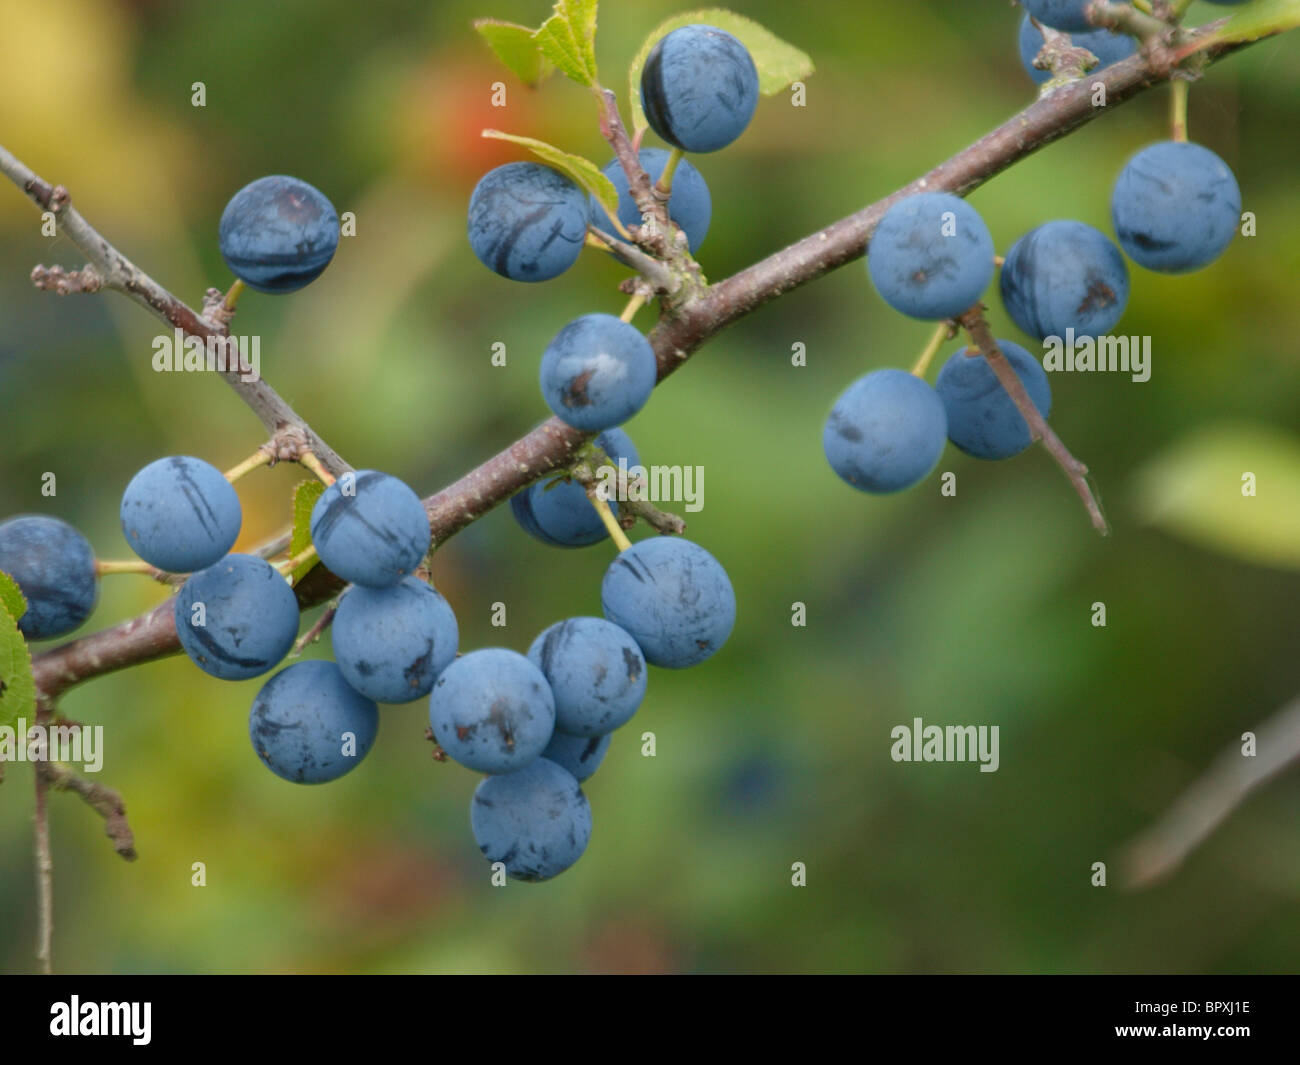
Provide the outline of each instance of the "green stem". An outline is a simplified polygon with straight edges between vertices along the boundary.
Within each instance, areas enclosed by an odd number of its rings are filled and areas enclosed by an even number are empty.
[[[323,483],[328,487],[333,485],[336,479],[320,462],[313,452],[304,449],[299,455],[297,461],[311,472]]]
[[[1172,139],[1176,142],[1186,142],[1188,138],[1188,110],[1189,82],[1180,78],[1176,77],[1171,82],[1171,121]]]
[[[638,293],[632,296],[620,317],[624,323],[631,323],[639,309],[646,304],[647,300],[646,295]]]
[[[136,560],[106,560],[97,558],[94,564],[97,577],[118,574],[137,574],[150,576],[156,579],[161,572],[147,562]]]
[[[260,448],[253,455],[225,473],[225,479],[233,484],[253,470],[270,462],[271,454]]]
[[[671,152],[668,160],[660,177],[654,186],[653,190],[660,198],[667,200],[670,196],[676,170],[685,153],[681,148],[674,148]]]
[[[922,353],[911,371],[914,376],[924,379],[935,355],[945,341],[951,334],[950,324],[946,321],[939,324],[936,328]]]
[[[245,289],[245,284],[242,280],[237,278],[228,291],[224,301],[224,306],[227,311],[234,311],[240,296]]]
[[[616,543],[620,552],[625,551],[631,547],[631,542],[614,516],[608,502],[599,496],[596,486],[592,485],[588,487],[587,495],[589,500],[604,524],[612,540]]]

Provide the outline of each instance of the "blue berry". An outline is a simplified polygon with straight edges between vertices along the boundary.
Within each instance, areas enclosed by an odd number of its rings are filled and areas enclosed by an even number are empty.
[[[1098,230],[1080,221],[1057,220],[1041,225],[1018,240],[1007,253],[1000,280],[1002,300],[1009,315],[1022,330],[1036,338],[1065,337],[1069,328],[1078,336],[1098,337],[1108,334],[1123,315],[1129,296],[1129,273],[1119,249]]]
[[[862,491],[880,494],[897,492],[915,485],[933,470],[943,451],[948,426],[942,403],[928,382],[899,369],[884,369],[871,372],[855,381],[835,402],[822,433],[824,452],[833,470],[847,483]]]
[[[290,650],[298,633],[300,615],[297,600],[288,582],[273,566],[258,557],[234,553],[212,566],[190,576],[173,602],[175,625],[182,648],[194,663],[212,676],[225,680],[242,680],[263,674],[279,663]]]
[[[584,487],[575,481],[559,481],[553,484],[543,479],[510,497],[511,509],[516,520],[524,530],[537,539],[552,546],[577,547],[587,546],[608,539],[608,532],[589,500]],[[630,438],[622,429],[614,428],[597,435],[595,442],[616,465],[624,458],[628,471],[639,464],[639,456]],[[619,504],[611,499],[610,506],[617,517]]]
[[[1023,5],[1029,14],[1050,27],[1069,32],[1088,30],[1096,28],[1089,21],[1085,12],[1089,0],[1022,0]]]
[[[530,766],[505,775],[488,777],[477,786],[471,805],[471,826],[477,845],[490,863],[502,862],[509,877],[531,882],[548,880],[569,868],[583,855],[590,837],[592,824],[590,806],[573,774],[544,758],[537,758]]]
[[[1229,166],[1211,150],[1192,143],[1167,141],[1147,146],[1128,162],[1116,182],[1112,199],[1112,218],[1119,241],[1130,257],[1147,269],[1168,273],[1181,273],[1199,269],[1220,257],[1232,240],[1241,217],[1242,199],[1238,184]]]
[[[1032,442],[1028,425],[984,358],[979,353],[969,357],[965,346],[951,356],[938,375],[935,387],[947,413],[948,437],[957,448],[977,458],[988,460],[1007,459],[1027,449]],[[997,345],[1015,371],[1040,414],[1047,419],[1051,409],[1051,393],[1046,372],[1030,353],[1015,343],[999,339]]]
[[[720,150],[733,142],[746,130],[758,103],[759,81],[756,67],[746,47],[730,33],[710,25],[690,25],[674,30],[656,43],[646,60],[641,79],[641,102],[650,127],[664,140],[678,148],[699,153]]]
[[[95,608],[98,590],[93,549],[84,536],[72,526],[62,520],[38,515],[20,515],[0,523],[0,569],[17,583],[27,602],[26,612],[17,621],[19,631],[28,639],[39,640],[62,636],[78,628]]]
[[[584,246],[587,228],[587,201],[580,187],[564,174],[534,162],[517,162],[495,168],[481,179],[472,193],[468,213],[468,238],[476,257],[496,273],[514,281],[539,282],[555,278],[573,265]]]
[[[339,219],[331,201],[312,185],[293,177],[275,175],[256,180],[237,192],[224,209],[219,226],[219,249],[227,265],[247,286],[264,293],[288,293],[302,288],[321,275],[335,255],[340,235]]]
[[[121,526],[131,549],[148,563],[163,570],[178,573],[195,572],[215,564],[227,554],[238,537],[243,517],[237,492],[218,469],[199,459],[186,456],[173,456],[152,462],[133,476],[124,493],[120,509]]]
[[[946,193],[934,192],[912,195],[894,204],[881,220],[870,240],[867,260],[869,276],[881,296],[893,309],[915,318],[939,320],[958,316],[976,303],[992,278],[995,254],[991,236],[979,214],[962,199]]]
[[[541,670],[551,687],[555,702],[557,731],[576,736],[596,737],[610,733],[628,721],[638,709],[645,695],[647,683],[645,659],[635,640],[623,629],[602,618],[576,617],[551,625],[535,639],[528,652],[528,659]]]
[[[623,552],[609,565],[602,583],[602,609],[606,618],[632,635],[648,663],[667,668],[685,668],[709,658],[727,642],[736,618],[736,601],[731,583],[722,565],[704,548],[683,538],[663,536],[637,542]]]
[[[690,252],[694,255],[707,234],[711,220],[711,196],[705,179],[687,159],[681,159],[675,170],[668,207],[670,217],[685,234]],[[614,185],[619,197],[618,218],[627,227],[643,225],[643,218],[631,195],[626,174],[616,157],[604,167],[603,172]],[[647,147],[640,150],[639,160],[653,182],[659,179],[669,159],[669,153],[663,149]],[[590,224],[608,233],[614,232],[609,216],[593,196],[590,209]]]
[[[430,695],[430,722],[439,745],[459,764],[484,773],[510,773],[533,763],[551,740],[555,723],[555,702],[544,674],[524,656],[503,648],[487,648],[471,652],[454,660],[439,676]]]
[[[1075,46],[1085,48],[1097,57],[1098,63],[1092,70],[1099,70],[1134,55],[1137,49],[1137,39],[1127,34],[1101,29],[1090,32],[1073,32],[1070,39]],[[1020,57],[1025,70],[1036,83],[1041,84],[1052,78],[1051,72],[1034,67],[1034,61],[1044,45],[1044,37],[1026,15],[1021,21],[1018,40]]]
[[[540,380],[543,396],[554,413],[572,427],[589,432],[597,432],[617,426],[637,413],[646,404],[658,378],[655,355],[647,339],[633,326],[609,314],[587,314],[567,324],[548,345],[541,362]]]
[[[415,577],[406,577],[393,587],[377,589],[354,586],[341,600],[332,627],[333,651],[347,683],[369,698],[385,703],[403,703],[428,695],[438,675],[457,657],[459,633],[455,615],[447,601],[427,583]]]
[[[320,496],[313,509],[310,524],[312,541],[323,564],[343,580],[369,587],[389,587],[414,571],[429,550],[431,535],[428,518],[420,499],[411,488],[397,478],[375,471],[365,470],[344,474]]]
[[[590,778],[600,766],[608,750],[613,734],[596,737],[574,736],[556,731],[541,758],[554,762],[572,774],[580,783]]]
[[[313,784],[335,780],[354,768],[369,751],[378,732],[378,710],[375,704],[349,686],[335,663],[321,659],[296,662],[275,674],[260,690],[251,709],[249,727],[251,741],[261,761],[277,775],[291,782]]]

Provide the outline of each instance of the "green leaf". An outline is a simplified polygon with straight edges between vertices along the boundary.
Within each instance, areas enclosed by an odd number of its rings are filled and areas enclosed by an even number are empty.
[[[526,85],[534,87],[553,72],[555,66],[541,53],[532,29],[513,23],[486,18],[473,21],[474,27],[501,61]]]
[[[292,508],[293,512],[293,527],[289,551],[290,557],[294,557],[308,549],[312,543],[310,528],[311,515],[315,504],[325,490],[325,486],[318,480],[299,482],[294,491]],[[316,560],[299,565],[290,576],[294,584],[317,564]]]
[[[14,727],[19,718],[33,719],[36,706],[36,693],[30,653],[25,639],[18,629],[16,619],[10,610],[10,596],[0,590],[0,727]],[[13,585],[12,580],[5,575],[4,580]],[[27,607],[24,600],[23,611]]]
[[[16,622],[21,620],[27,609],[27,602],[16,581],[6,573],[0,570],[0,606],[7,610],[11,618]]]
[[[731,33],[745,45],[754,61],[759,77],[759,88],[762,95],[771,96],[812,74],[815,68],[810,56],[777,37],[760,24],[725,9],[712,8],[699,10],[673,17],[661,24],[647,39],[635,58],[629,73],[633,128],[638,133],[648,126],[641,103],[640,90],[641,72],[654,45],[670,32],[685,25],[698,24],[711,25]]]
[[[1148,462],[1136,477],[1135,506],[1141,518],[1202,547],[1259,564],[1300,570],[1300,440],[1275,428],[1252,424],[1225,424],[1196,431]],[[1256,496],[1243,495],[1244,474],[1254,474]]]
[[[1220,42],[1250,41],[1300,27],[1300,0],[1256,0],[1234,12],[1221,29],[1206,41]]]
[[[582,157],[565,152],[540,140],[508,134],[497,130],[487,129],[482,132],[483,137],[508,141],[526,147],[540,158],[566,174],[588,193],[592,194],[612,218],[618,218],[618,194],[613,184],[594,163]]]
[[[588,87],[597,85],[597,68],[595,54],[595,41],[597,10],[597,0],[556,0],[553,13],[532,36],[537,47],[545,58],[570,79]]]

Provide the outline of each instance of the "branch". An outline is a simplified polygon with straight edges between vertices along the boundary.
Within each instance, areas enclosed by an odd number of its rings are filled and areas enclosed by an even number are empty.
[[[71,791],[79,796],[105,819],[105,833],[113,843],[115,851],[127,861],[136,860],[133,832],[126,818],[125,806],[120,794],[111,788],[90,781],[62,763],[41,760],[35,763],[36,775],[53,789]]]
[[[88,258],[90,266],[71,273],[40,267],[33,271],[33,280],[37,287],[53,287],[59,292],[107,289],[123,293],[172,327],[217,346],[225,344],[229,327],[209,322],[142,271],[86,221],[71,203],[68,191],[62,186],[52,186],[0,145],[0,170],[43,210],[53,212],[59,230]],[[233,366],[220,373],[224,379],[256,414],[269,434],[276,435],[295,428],[303,436],[307,445],[336,476],[351,469],[263,379],[240,371],[238,358]]]
[[[598,89],[597,93],[601,102],[601,132],[613,150],[628,180],[629,193],[643,216],[650,215],[665,229],[670,225],[665,201],[655,196],[651,179],[640,163],[638,151],[629,138],[620,116],[615,92],[608,89]]]
[[[1103,535],[1109,534],[1109,527],[1087,478],[1088,468],[1074,457],[1041,415],[1017,374],[1000,350],[984,316],[983,304],[974,307],[956,320],[964,327],[1028,425],[1032,440],[1042,442],[1045,448],[1062,469],[1085,505],[1094,526]]]
[[[614,498],[619,504],[621,527],[630,530],[638,517],[663,535],[680,535],[685,532],[686,523],[679,515],[661,510],[639,496],[639,492],[633,490],[641,487],[643,479],[626,477],[607,453],[597,446],[593,446],[587,458],[574,464],[571,471],[574,480],[590,491],[597,483],[597,470],[605,465],[617,471],[617,494]]]
[[[1256,756],[1243,756],[1240,741],[1229,746],[1156,823],[1126,846],[1123,862],[1124,879],[1128,888],[1139,889],[1151,886],[1173,873],[1250,794],[1291,766],[1300,763],[1300,699],[1296,700],[1255,729]]]
[[[657,356],[659,381],[676,371],[702,343],[759,307],[864,255],[869,237],[882,216],[898,199],[925,190],[943,190],[964,196],[1019,161],[1109,110],[1093,107],[1093,85],[1104,85],[1111,108],[1166,80],[1141,53],[1104,69],[1086,81],[1063,87],[1026,108],[992,132],[904,188],[774,254],[726,280],[691,293],[679,303],[670,306],[648,336]],[[588,436],[552,418],[456,482],[425,501],[436,546],[549,471],[569,464]],[[94,676],[178,651],[169,603],[143,616],[39,654],[33,662],[38,688],[49,696]],[[342,584],[319,565],[296,588],[301,605],[315,605],[337,594]],[[1247,42],[1212,41],[1223,19],[1186,35],[1210,64],[1247,46]],[[0,169],[31,174],[0,148]],[[39,192],[26,189],[40,205]]]
[[[38,926],[36,956],[43,974],[52,974],[53,897],[53,869],[47,805],[47,781],[39,771],[34,776],[35,797],[34,814],[34,848],[37,886]],[[51,704],[42,699],[38,704],[35,724],[46,729],[52,715]]]

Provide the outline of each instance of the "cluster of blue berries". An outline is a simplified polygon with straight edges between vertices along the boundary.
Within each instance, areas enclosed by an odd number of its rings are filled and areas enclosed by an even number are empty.
[[[1120,248],[1092,225],[1067,219],[1049,221],[1016,240],[1006,255],[999,280],[1003,306],[1017,326],[1035,340],[1097,338],[1108,334],[1123,316],[1131,289],[1124,254],[1147,270],[1176,274],[1205,267],[1223,255],[1240,222],[1242,199],[1236,179],[1224,160],[1200,145],[1169,140],[1148,146],[1130,159],[1117,178],[1112,197],[1112,222]],[[831,467],[846,482],[867,493],[892,493],[916,485],[935,469],[947,441],[976,459],[1001,460],[1019,454],[1033,443],[1028,424],[978,349],[963,346],[951,354],[932,387],[921,377],[896,369],[877,370],[855,381],[835,402],[823,431],[823,447]],[[867,266],[872,284],[888,305],[909,317],[937,321],[954,320],[978,305],[997,268],[993,241],[980,215],[965,201],[944,192],[922,192],[899,199],[881,218],[868,247]],[[1051,390],[1042,364],[1021,345],[999,338],[998,346],[1044,419],[1051,410]],[[1089,29],[1082,1],[1026,2],[1030,15],[1066,32]],[[1020,42],[1029,72],[1036,51],[1025,31],[1038,34],[1026,18]],[[1078,39],[1102,59],[1124,55],[1082,37]]]
[[[509,280],[533,282],[547,281],[567,271],[576,261],[586,241],[589,227],[610,233],[615,223],[594,197],[589,199],[571,178],[543,164],[519,161],[493,169],[481,179],[471,195],[467,227],[470,246],[483,264]],[[642,72],[641,97],[646,118],[655,133],[680,152],[708,153],[733,143],[747,128],[757,105],[760,81],[752,58],[738,38],[716,27],[698,24],[681,27],[662,38],[650,52]],[[712,204],[707,182],[689,160],[681,159],[675,168],[666,211],[681,231],[692,255],[699,249],[710,227]],[[642,215],[631,196],[626,175],[618,160],[611,160],[603,169],[618,194],[617,221],[627,227],[642,225]],[[653,181],[658,181],[669,163],[669,153],[659,148],[641,148],[638,159]]]
[[[612,732],[629,721],[646,695],[646,665],[681,669],[701,662],[719,650],[731,634],[736,610],[734,591],[722,565],[702,547],[679,537],[658,537],[627,546],[605,572],[601,595],[603,617],[576,617],[557,623],[538,636],[525,656],[505,648],[486,648],[461,656],[440,674],[429,701],[433,736],[450,758],[487,776],[475,791],[471,814],[473,833],[484,855],[519,880],[546,880],[567,868],[584,852],[591,830],[591,809],[580,787],[603,760]],[[539,163],[523,162],[502,166],[483,176],[470,197],[467,227],[470,246],[483,264],[510,281],[539,282],[559,276],[576,262],[591,228],[609,234],[618,227],[594,197],[588,199],[570,178]],[[549,409],[570,427],[596,435],[596,444],[614,463],[640,464],[636,448],[620,426],[645,406],[659,376],[655,353],[645,336],[627,321],[594,312],[571,321],[549,342],[540,361],[540,387]],[[752,59],[737,38],[713,26],[693,25],[673,31],[656,44],[644,66],[641,101],[652,129],[679,152],[710,152],[732,143],[747,127],[758,100],[758,77]],[[605,540],[609,534],[581,484],[560,479],[532,485],[511,498],[512,515],[527,533],[550,546],[582,547]],[[710,226],[712,205],[707,184],[696,168],[677,155],[667,210],[692,255],[698,250]],[[618,193],[617,221],[625,229],[643,224],[622,167],[616,159],[603,168]],[[641,148],[639,161],[654,182],[673,160],[663,149]]]
[[[276,174],[254,181],[237,192],[226,205],[219,224],[219,249],[227,265],[247,286],[264,293],[286,293],[302,288],[323,273],[337,249],[341,227],[334,207],[318,189],[296,178]],[[150,564],[168,572],[189,573],[217,565],[237,539],[241,521],[238,497],[220,472],[196,459],[175,456],[152,464],[136,475],[124,498],[121,515],[129,544]],[[28,603],[18,628],[27,639],[48,639],[66,635],[82,625],[93,609],[99,595],[94,553],[86,538],[68,523],[48,516],[22,515],[0,522],[0,570],[15,578]],[[273,631],[264,636],[260,625],[228,635],[229,647],[207,646],[196,637],[186,651],[248,677],[262,671],[255,666],[273,655],[272,665],[287,652],[293,638],[280,649],[291,609],[296,630],[297,609],[287,585],[270,617]],[[259,559],[231,555],[229,584],[238,583],[245,595],[255,576],[269,587],[284,583],[270,566]]]
[[[370,749],[378,729],[377,702],[404,703],[427,695],[438,675],[458,653],[456,617],[442,595],[413,575],[431,544],[428,517],[416,493],[397,478],[370,470],[343,474],[316,501],[310,520],[311,540],[322,563],[351,586],[340,601],[332,630],[335,661],[303,661],[286,666],[262,687],[252,706],[248,730],[257,755],[276,775],[298,783],[325,783],[351,770]],[[222,680],[242,680],[263,675],[281,663],[293,646],[301,623],[298,602],[289,581],[273,564],[257,556],[229,552],[240,532],[242,516],[238,495],[226,477],[212,465],[188,455],[155,460],[134,476],[124,492],[120,512],[123,531],[133,550],[148,564],[170,572],[190,573],[173,602],[173,617],[183,651],[203,671]]]
[[[563,173],[538,163],[520,161],[496,168],[480,179],[471,196],[466,224],[470,246],[481,262],[506,279],[537,283],[559,276],[574,264],[587,240],[589,228],[608,233],[615,226],[603,206]],[[747,127],[759,98],[757,71],[747,49],[732,35],[709,25],[690,25],[671,32],[656,44],[648,58],[642,76],[642,102],[651,128],[681,152],[710,152],[732,143]],[[567,424],[586,432],[603,432],[624,423],[644,406],[657,380],[657,363],[647,339],[630,324],[607,314],[587,314],[569,323],[555,336],[542,357],[541,390],[550,409]],[[707,183],[690,161],[678,159],[666,208],[692,255],[700,248],[710,226],[712,205]],[[615,158],[603,168],[619,195],[617,219],[626,228],[643,222],[622,166]],[[638,159],[655,182],[670,164],[670,154],[662,149],[641,148]],[[536,534],[535,521],[524,524]]]
[[[609,747],[611,734],[630,720],[647,694],[647,665],[683,669],[707,659],[724,645],[734,625],[736,605],[731,582],[715,558],[698,545],[679,537],[660,537],[632,544],[607,568],[602,587],[602,617],[575,617],[556,623],[536,637],[525,656],[505,648],[483,648],[459,657],[440,673],[429,700],[432,735],[451,759],[486,776],[475,791],[471,809],[471,829],[483,855],[518,880],[547,880],[571,866],[584,853],[592,828],[591,809],[580,785],[598,769]]]

